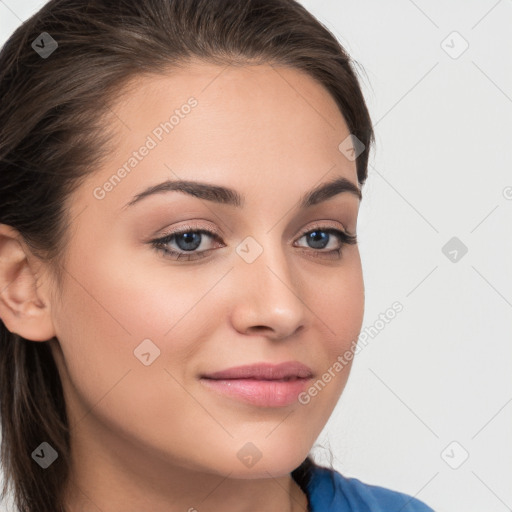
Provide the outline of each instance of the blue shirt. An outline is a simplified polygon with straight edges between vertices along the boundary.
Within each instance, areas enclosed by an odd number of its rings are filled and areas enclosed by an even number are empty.
[[[311,479],[307,488],[303,489],[307,496],[311,512],[436,512],[420,500],[400,492],[378,486],[366,484],[355,478],[346,477],[336,471],[322,467],[313,467]]]

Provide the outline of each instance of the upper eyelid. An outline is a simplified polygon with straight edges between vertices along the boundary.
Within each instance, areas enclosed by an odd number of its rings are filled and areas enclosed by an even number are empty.
[[[210,227],[185,225],[163,234],[158,237],[157,239],[164,238],[189,232],[207,232],[206,234],[220,238],[225,237],[220,231]],[[309,232],[315,229],[337,229],[349,235],[355,235],[355,233],[350,233],[348,229],[339,221],[337,222],[341,224],[341,228],[337,225],[332,225],[332,221],[325,221],[316,221],[313,225],[309,225],[300,231],[300,237]]]
[[[170,239],[181,234],[191,232],[198,232],[202,234],[205,234],[213,239],[224,243],[223,235],[214,229],[206,228],[202,226],[184,226],[168,233],[164,234],[153,240],[155,242],[166,240],[165,243],[169,243]],[[328,221],[317,221],[314,225],[304,228],[297,237],[292,240],[300,239],[308,233],[316,229],[329,230],[337,230],[351,237],[357,237],[357,233],[351,233],[342,225],[341,229],[337,226],[330,225]]]
[[[202,233],[221,243],[223,247],[227,246],[223,239],[223,235],[218,233],[216,229],[211,230],[202,226],[192,226],[188,225],[177,229],[151,241],[151,245],[157,250],[161,250],[165,252],[167,256],[177,260],[181,257],[187,261],[194,261],[199,260],[215,249],[214,247],[200,251],[196,251],[188,252],[178,248],[178,250],[166,247],[175,237],[183,233],[191,232]],[[338,239],[341,245],[338,249],[331,249],[330,251],[318,252],[318,258],[323,254],[328,255],[335,253],[339,255],[341,253],[342,247],[348,244],[357,244],[357,233],[350,233],[342,224],[342,229],[329,225],[332,221],[317,221],[314,225],[308,226],[301,230],[300,234],[293,238],[294,245],[299,240],[315,229],[323,230]],[[313,255],[317,252],[313,249]]]

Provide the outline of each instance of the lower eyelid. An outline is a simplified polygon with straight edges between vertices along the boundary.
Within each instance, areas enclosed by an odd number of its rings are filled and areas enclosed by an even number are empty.
[[[198,234],[205,235],[213,241],[222,241],[221,237],[216,233],[205,230],[195,229],[190,229],[186,230],[182,230],[177,232],[170,233],[152,241],[151,243],[159,245],[164,246],[175,240],[175,238],[183,234],[192,232]],[[203,251],[195,251],[196,253],[205,252],[211,249],[207,249]],[[194,254],[193,250],[190,254]],[[186,253],[186,251],[183,252]]]
[[[164,235],[164,236],[152,241],[151,244],[157,251],[163,251],[164,255],[176,261],[190,261],[199,260],[205,257],[212,251],[218,248],[226,247],[220,235],[207,229],[193,228],[186,227],[178,231]],[[318,257],[331,257],[335,254],[339,255],[345,245],[357,243],[357,237],[354,235],[349,235],[346,231],[330,226],[317,226],[311,228],[299,235],[296,240],[300,240],[305,236],[314,231],[322,231],[338,239],[339,243],[337,248],[326,250],[310,248],[303,246],[295,246]],[[169,248],[168,245],[174,237],[191,232],[196,233],[200,233],[221,244],[221,247],[214,247],[200,251],[186,251]],[[348,236],[350,240],[346,240]]]
[[[193,233],[205,235],[213,240],[222,241],[222,237],[217,233],[205,229],[191,228],[189,229],[184,229],[166,234],[159,238],[152,241],[163,244],[168,243],[175,237],[179,236],[186,233]],[[297,238],[297,241],[315,230],[324,232],[335,236],[342,241],[343,241],[342,237],[349,234],[347,232],[339,229],[328,226],[323,227],[314,227],[302,232]]]

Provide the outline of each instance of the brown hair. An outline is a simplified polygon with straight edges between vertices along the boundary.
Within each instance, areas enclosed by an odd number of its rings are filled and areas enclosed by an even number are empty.
[[[1,49],[0,57],[0,222],[16,229],[36,256],[47,262],[58,284],[62,284],[62,270],[71,221],[68,215],[68,199],[88,174],[100,166],[104,156],[108,154],[110,137],[105,120],[122,87],[142,73],[169,73],[173,66],[184,66],[191,57],[220,65],[278,64],[306,72],[327,89],[337,103],[351,133],[364,144],[364,150],[356,159],[358,181],[362,186],[367,176],[368,156],[374,135],[370,117],[350,57],[331,33],[295,0],[87,0],[51,0],[16,30]],[[5,481],[2,498],[12,489],[14,502],[19,512],[65,512],[62,493],[70,468],[70,438],[62,386],[48,343],[34,342],[9,331],[0,320],[0,406],[2,437],[1,453]],[[35,463],[31,454],[43,442],[49,443],[58,453],[58,459],[45,470]],[[43,39],[46,32],[57,42],[57,48],[45,58],[32,44]],[[313,460],[309,458],[291,474],[299,482],[306,485]]]

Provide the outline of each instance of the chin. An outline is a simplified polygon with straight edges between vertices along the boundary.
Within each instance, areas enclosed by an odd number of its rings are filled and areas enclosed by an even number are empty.
[[[254,447],[249,444],[245,445],[240,452],[233,455],[236,457],[234,465],[232,459],[226,461],[226,466],[227,472],[231,473],[230,478],[244,479],[277,478],[288,475],[300,465],[308,455],[311,447],[301,447],[290,441],[290,443],[282,443],[279,448],[273,447],[264,448],[258,452]]]

